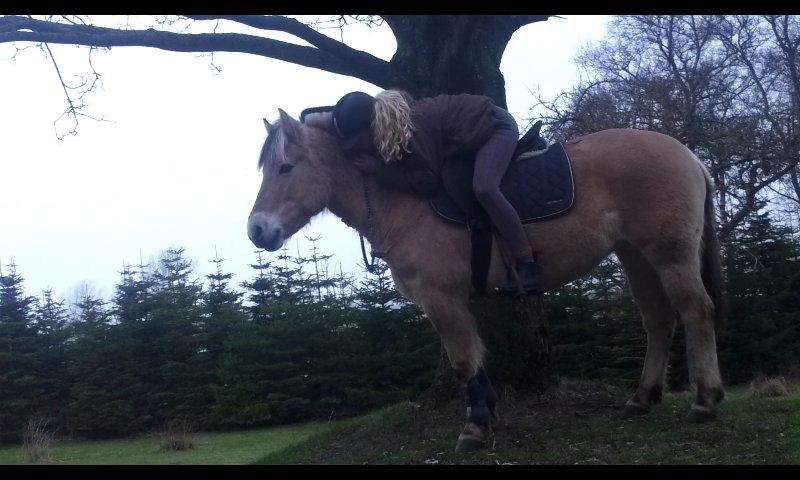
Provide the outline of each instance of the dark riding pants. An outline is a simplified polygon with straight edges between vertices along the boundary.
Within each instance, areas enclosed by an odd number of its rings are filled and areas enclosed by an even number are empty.
[[[519,137],[518,127],[512,115],[500,107],[495,107],[493,113],[499,122],[499,126],[488,140],[478,151],[476,156],[473,181],[473,189],[478,200],[490,217],[514,260],[532,256],[532,250],[518,214],[501,192],[499,186],[511,160]]]

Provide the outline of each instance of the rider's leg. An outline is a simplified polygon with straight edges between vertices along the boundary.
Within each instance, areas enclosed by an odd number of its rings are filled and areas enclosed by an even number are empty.
[[[515,263],[516,269],[521,278],[523,288],[530,291],[539,289],[539,285],[534,279],[535,275],[532,248],[517,213],[499,189],[500,183],[512,158],[518,139],[518,128],[512,115],[496,106],[495,115],[498,121],[498,127],[489,139],[477,152],[473,182],[473,187],[477,198],[492,220]],[[511,285],[505,285],[500,289],[508,289]],[[517,283],[513,282],[514,291]]]

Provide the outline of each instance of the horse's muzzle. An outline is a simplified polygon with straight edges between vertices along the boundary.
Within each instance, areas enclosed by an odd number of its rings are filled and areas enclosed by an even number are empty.
[[[280,222],[261,212],[257,212],[250,216],[248,223],[248,236],[256,247],[265,249],[269,251],[276,251],[281,247],[284,241],[284,232]]]

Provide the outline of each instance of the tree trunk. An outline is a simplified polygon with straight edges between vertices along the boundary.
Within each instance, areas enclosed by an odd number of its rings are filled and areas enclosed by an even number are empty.
[[[463,93],[479,94],[491,97],[497,105],[506,108],[505,85],[500,69],[502,54],[515,29],[521,26],[508,16],[416,16],[397,17],[384,17],[394,33],[397,41],[397,51],[391,61],[391,78],[388,87],[402,89],[417,97]],[[556,382],[555,364],[550,348],[543,320],[534,313],[535,298],[518,301],[504,299],[482,299],[473,303],[473,310],[479,325],[479,331],[487,346],[486,369],[498,392],[502,394],[510,388],[516,391],[542,391]],[[439,370],[431,392],[435,401],[451,399],[459,385],[443,350]]]
[[[503,52],[515,28],[498,16],[456,16],[433,15],[423,16],[389,17],[387,21],[394,32],[397,42],[397,50],[390,63],[390,88],[401,88],[418,97],[446,94],[468,93],[486,95],[494,99],[497,104],[506,108],[504,79],[499,68]]]

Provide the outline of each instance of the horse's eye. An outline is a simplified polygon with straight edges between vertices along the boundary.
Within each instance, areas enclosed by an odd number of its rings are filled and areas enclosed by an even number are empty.
[[[288,164],[282,164],[279,169],[279,174],[284,174],[290,172],[294,167],[294,165]]]

